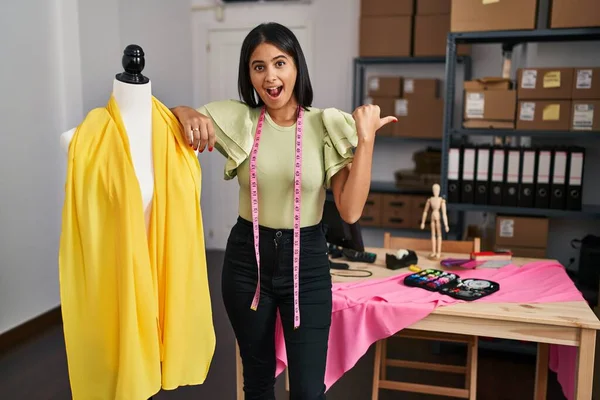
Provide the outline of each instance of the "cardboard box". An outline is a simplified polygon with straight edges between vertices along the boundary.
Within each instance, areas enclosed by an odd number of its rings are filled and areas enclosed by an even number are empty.
[[[458,32],[483,31],[507,30],[527,30],[536,28],[537,12],[537,6],[538,0],[499,0],[493,1],[487,0],[452,0],[451,9],[451,32]]]
[[[597,0],[552,0],[550,27],[553,28],[592,27],[600,27],[600,2]]]
[[[398,118],[398,122],[393,124],[388,124],[393,126],[393,136],[404,137],[435,138],[441,138],[443,129],[444,101],[440,98],[415,97],[408,99],[404,98],[395,100],[395,110],[394,115]]]
[[[574,70],[572,95],[571,96],[573,100],[580,99],[600,99],[600,68],[575,68]]]
[[[394,115],[394,111],[395,103],[396,98],[390,97],[367,97],[365,100],[365,104],[374,104],[380,106],[380,116],[389,116]],[[377,131],[377,135],[382,136],[393,136],[393,123],[389,124],[386,124]]]
[[[367,93],[369,97],[391,97],[395,98],[402,97],[403,89],[403,77],[381,76],[373,76],[368,79],[367,86]]]
[[[361,17],[360,26],[359,55],[362,57],[407,57],[411,55],[412,33],[412,27],[413,21],[412,17],[408,16],[374,17]]]
[[[465,94],[464,121],[474,120],[479,121],[474,124],[477,125],[484,124],[484,126],[476,126],[479,128],[487,127],[494,128],[508,128],[509,124],[514,129],[515,119],[515,112],[517,105],[517,93],[513,90],[483,90],[479,91],[466,91]],[[468,128],[473,127],[472,123]]]
[[[414,56],[446,56],[447,36],[450,31],[450,14],[442,14],[440,15],[417,15],[415,19],[414,44],[413,51]],[[457,55],[466,55],[470,54],[470,45],[459,44],[457,47]]]
[[[416,5],[416,15],[436,15],[445,14],[449,16],[451,12],[451,0],[417,0]]]
[[[361,0],[361,16],[413,16],[415,9],[414,4],[414,0]]]
[[[504,129],[514,129],[515,125],[515,117],[517,97],[515,90],[507,90],[510,86],[510,80],[499,78],[484,78],[477,80],[464,82],[465,95],[464,93],[464,107],[463,126],[467,128],[474,128],[485,129],[489,128]]]
[[[572,98],[574,68],[522,68],[517,71],[518,91],[518,100],[551,99],[563,99],[568,100]]]
[[[502,216],[496,217],[496,225],[495,246],[510,247],[514,246],[524,248],[524,247],[535,248],[546,248],[548,238],[549,222],[548,218],[538,217]]]
[[[510,79],[503,78],[499,77],[485,77],[463,82],[464,90],[469,91],[496,90],[508,90],[512,89],[512,84]]]
[[[571,125],[572,103],[570,100],[526,100],[519,101],[516,128],[522,130],[559,130],[568,131]]]
[[[433,78],[420,78],[416,79],[412,78],[405,78],[403,84],[403,98],[409,99],[420,98],[424,98],[435,99],[440,97],[440,80]]]
[[[574,100],[573,103],[570,128],[571,131],[600,131],[600,100]]]

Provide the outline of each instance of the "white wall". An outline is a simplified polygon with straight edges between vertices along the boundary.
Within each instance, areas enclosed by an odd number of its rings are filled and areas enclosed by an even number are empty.
[[[78,124],[88,110],[107,104],[115,74],[122,72],[121,59],[123,49],[130,43],[140,44],[146,52],[146,68],[143,72],[152,79],[154,95],[169,106],[190,103],[192,98],[190,14],[188,0],[152,1],[130,0],[11,0],[4,3],[0,15],[0,55],[0,92],[4,95],[0,103],[0,192],[0,334],[60,304],[57,261],[65,172],[65,155],[59,147],[59,134]]]
[[[10,5],[3,5],[0,15],[0,52],[2,59],[0,66],[0,91],[3,95],[0,108],[0,228],[0,332],[58,304],[58,288],[56,268],[61,192],[59,147],[55,135],[64,125],[65,116],[59,101],[62,90],[59,86],[62,72],[61,60],[56,56],[60,52],[61,34],[56,1],[34,0],[27,2],[12,1]]]

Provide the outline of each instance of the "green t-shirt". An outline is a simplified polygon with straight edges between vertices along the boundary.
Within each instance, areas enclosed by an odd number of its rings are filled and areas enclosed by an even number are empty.
[[[304,122],[302,159],[301,226],[311,226],[320,222],[322,215],[326,189],[330,186],[331,177],[349,163],[353,157],[353,149],[357,144],[357,136],[354,120],[351,115],[332,108],[324,109],[310,108],[304,114]],[[277,125],[266,112],[257,159],[257,172],[259,211],[259,224],[267,227],[284,229],[293,227],[294,173],[295,143],[296,125],[285,127]],[[260,108],[251,108],[238,100],[211,102],[197,110],[211,118],[215,129],[216,141],[215,148],[227,158],[224,174],[226,179],[231,179],[237,176],[240,188],[239,193],[239,215],[245,219],[252,221],[250,189],[249,158],[260,113]]]

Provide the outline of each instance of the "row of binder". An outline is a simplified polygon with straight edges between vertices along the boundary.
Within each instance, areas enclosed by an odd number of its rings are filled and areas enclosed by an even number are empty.
[[[457,203],[567,210],[582,210],[582,190],[585,153],[585,149],[577,146],[571,146],[523,148],[492,145],[462,145],[449,147],[447,201]]]

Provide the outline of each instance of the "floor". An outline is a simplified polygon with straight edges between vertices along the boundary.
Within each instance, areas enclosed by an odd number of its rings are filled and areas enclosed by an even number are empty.
[[[62,331],[60,326],[54,326],[27,343],[4,354],[0,354],[0,398],[14,400],[71,400]],[[235,389],[234,338],[225,313],[220,294],[220,273],[223,254],[219,252],[208,252],[209,275],[213,299],[215,326],[218,340],[215,357],[206,384],[195,387],[187,387],[153,396],[155,400],[186,400],[196,399],[235,400]],[[518,355],[493,351],[480,350],[479,365],[478,400],[516,400],[533,398],[533,386],[535,358],[531,355]],[[371,393],[373,354],[372,348],[328,393],[327,400],[369,400]],[[425,355],[431,360],[442,360],[449,363],[463,361],[464,354],[461,349],[443,348],[441,352],[429,344],[402,342],[397,340],[388,345],[391,354],[400,353],[408,358],[418,354],[420,359]],[[446,376],[423,372],[409,377],[416,382],[428,381],[448,385],[460,385],[464,379],[457,376]],[[442,397],[393,392],[381,390],[380,400],[402,399],[409,400],[443,399]],[[547,400],[565,400],[554,374],[550,372],[550,379]],[[279,378],[276,389],[278,399],[287,399],[283,381]],[[405,371],[398,371],[404,377],[409,376]]]

